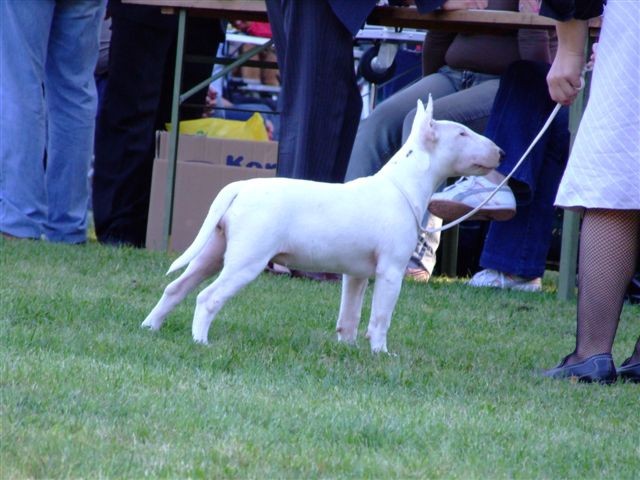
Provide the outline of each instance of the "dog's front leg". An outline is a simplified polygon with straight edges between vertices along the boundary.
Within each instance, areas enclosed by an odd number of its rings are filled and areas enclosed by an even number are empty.
[[[343,279],[340,310],[336,328],[339,341],[349,343],[355,343],[357,336],[357,330],[360,320],[363,300],[368,280],[367,278],[358,278],[344,274]]]
[[[390,271],[378,272],[376,276],[373,295],[371,316],[367,331],[366,338],[370,339],[370,344],[372,352],[387,352],[387,332],[389,328],[392,314],[400,292],[403,278],[403,270],[394,269]]]

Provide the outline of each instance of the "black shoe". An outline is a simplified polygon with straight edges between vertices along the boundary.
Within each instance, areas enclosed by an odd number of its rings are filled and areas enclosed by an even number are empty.
[[[100,244],[113,247],[120,247],[143,248],[144,244],[139,241],[132,240],[127,238],[108,235],[109,236],[101,236],[97,238]]]
[[[640,383],[640,362],[631,363],[631,357],[629,357],[617,368],[617,373],[621,380],[636,383]]]
[[[594,382],[608,384],[615,382],[617,377],[616,370],[611,354],[599,354],[590,357],[583,361],[575,364],[564,366],[571,355],[565,357],[558,366],[542,373],[543,376],[556,379],[569,378],[574,378],[581,382],[585,382],[589,383]]]

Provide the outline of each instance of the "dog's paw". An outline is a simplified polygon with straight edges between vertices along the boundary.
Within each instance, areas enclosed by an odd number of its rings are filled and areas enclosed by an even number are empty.
[[[201,345],[207,346],[209,345],[208,340],[206,337],[204,338],[193,336],[193,339],[194,343]]]
[[[150,330],[155,331],[159,330],[161,326],[161,323],[155,322],[150,319],[144,319],[146,320],[142,322],[140,326],[141,328]]]
[[[377,338],[373,336],[370,336],[370,344],[372,353],[388,353],[386,341],[386,338]]]
[[[372,353],[376,354],[385,353],[389,353],[387,349],[386,345],[378,346],[371,345],[371,349]]]
[[[337,340],[340,342],[352,345],[356,345],[357,334],[357,330],[348,331],[343,328],[337,328],[336,330],[337,336]]]

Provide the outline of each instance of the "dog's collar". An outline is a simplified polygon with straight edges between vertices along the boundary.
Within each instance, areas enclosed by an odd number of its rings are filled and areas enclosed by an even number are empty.
[[[422,212],[419,206],[414,204],[411,199],[408,193],[400,183],[391,175],[381,175],[385,178],[399,191],[402,196],[405,200],[413,214],[417,227],[420,232],[424,232],[425,230],[422,226],[422,217],[424,212]],[[406,157],[410,156],[413,152],[412,150],[408,150]]]

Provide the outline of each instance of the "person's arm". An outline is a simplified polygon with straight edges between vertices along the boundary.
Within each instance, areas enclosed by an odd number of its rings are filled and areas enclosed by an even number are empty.
[[[488,0],[415,0],[415,3],[419,12],[423,13],[427,13],[438,9],[447,10],[476,9],[483,9],[487,8]]]
[[[572,19],[584,20],[602,15],[604,0],[543,0],[540,12],[541,15],[553,18],[560,21],[566,21]]]
[[[580,78],[584,62],[584,48],[588,31],[587,20],[602,14],[605,0],[543,0],[540,14],[559,20],[556,29],[558,40],[558,50],[550,71],[547,77],[547,81],[552,99],[564,105],[570,105],[576,97],[581,84]]]
[[[585,60],[584,50],[588,29],[587,20],[581,20],[573,19],[568,21],[558,23],[556,27],[558,38],[558,51],[548,75],[547,80],[550,95],[553,100],[564,105],[570,105],[575,99],[581,86],[581,75]]]

